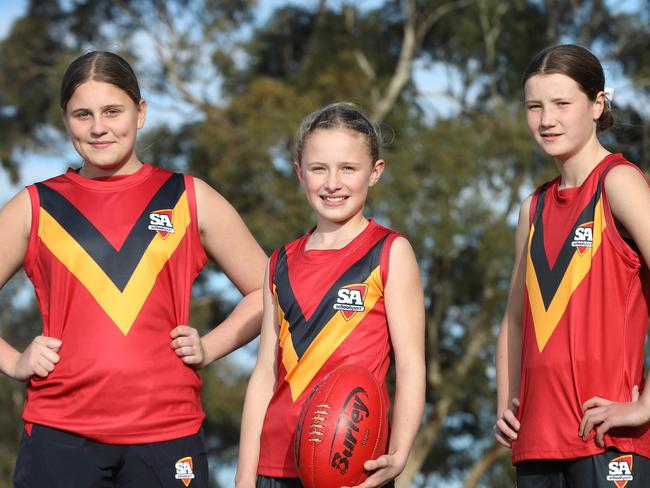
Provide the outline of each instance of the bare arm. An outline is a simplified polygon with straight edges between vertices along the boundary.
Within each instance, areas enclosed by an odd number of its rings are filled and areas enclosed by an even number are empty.
[[[368,488],[381,486],[401,473],[406,463],[417,432],[421,424],[425,398],[424,320],[424,310],[423,293],[419,270],[413,250],[406,239],[399,237],[393,243],[390,253],[389,274],[384,293],[386,312],[395,361],[396,373],[396,388],[393,406],[392,425],[387,454],[365,463],[365,469],[374,473],[358,488]]]
[[[605,189],[612,213],[618,224],[623,227],[638,247],[646,267],[650,261],[650,189],[646,180],[635,168],[622,165],[612,169],[605,179]],[[631,402],[613,402],[607,399],[595,397],[587,401],[583,406],[585,412],[580,425],[579,434],[586,442],[592,429],[596,428],[595,443],[604,448],[604,436],[612,427],[644,425],[650,422],[650,389],[647,385],[639,395],[638,385],[634,385]]]
[[[202,338],[204,354],[202,365],[204,366],[247,343],[259,334],[262,312],[262,284],[267,257],[259,246],[234,208],[217,192],[203,181],[195,179],[195,186],[199,229],[202,242],[208,256],[217,263],[243,296],[231,314],[220,324]]]
[[[511,277],[508,299],[497,342],[496,362],[497,380],[497,420],[494,430],[496,441],[509,448],[512,440],[516,439],[519,423],[515,417],[517,408],[520,383],[521,330],[523,317],[526,257],[526,247],[530,228],[529,217],[531,197],[528,197],[521,205],[515,237],[515,260]]]
[[[22,190],[0,210],[0,228],[3,229],[0,240],[0,287],[4,286],[22,265],[28,245],[31,225],[31,205],[27,190]],[[52,371],[59,360],[58,351],[62,341],[51,337],[37,336],[22,354],[5,341],[0,338],[0,371],[6,375],[15,379],[23,381],[34,375],[45,377]]]
[[[264,309],[260,345],[256,364],[248,385],[243,410],[237,470],[235,479],[235,483],[238,488],[251,487],[255,486],[260,449],[260,439],[264,417],[276,383],[277,369],[276,359],[278,344],[278,331],[277,308],[269,287],[264,286]]]

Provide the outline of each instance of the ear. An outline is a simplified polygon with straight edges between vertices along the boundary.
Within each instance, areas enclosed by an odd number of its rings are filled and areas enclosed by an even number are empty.
[[[383,159],[379,159],[374,163],[369,182],[369,186],[373,186],[378,183],[383,173],[385,167],[385,163]]]
[[[605,108],[606,101],[605,92],[600,90],[597,95],[592,107],[592,116],[594,121],[597,121],[603,113]]]
[[[300,184],[300,185],[304,187],[304,181],[302,176],[301,165],[299,162],[295,161],[293,163],[293,167]]]
[[[143,99],[141,99],[138,104],[137,109],[138,113],[137,120],[137,128],[141,130],[144,126],[145,121],[146,117],[147,107],[146,101]]]

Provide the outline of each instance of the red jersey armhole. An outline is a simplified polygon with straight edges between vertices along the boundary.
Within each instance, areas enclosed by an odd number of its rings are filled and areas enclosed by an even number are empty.
[[[202,245],[198,223],[198,214],[194,182],[194,178],[189,175],[184,175],[185,188],[187,193],[187,198],[190,214],[192,232],[196,237],[195,241],[196,243],[196,248],[204,263],[207,259],[207,255]]]
[[[605,180],[609,172],[614,168],[621,165],[627,165],[637,170],[648,184],[648,177],[639,167],[623,158],[621,158],[612,162],[605,168],[600,176],[601,182],[601,196],[603,204],[603,208],[606,224],[605,232],[609,234],[616,249],[625,257],[630,260],[632,265],[637,266],[641,257],[620,234],[610,207],[605,186]]]
[[[278,255],[279,253],[279,249],[275,249],[271,255],[269,262],[269,277],[268,275],[269,280],[268,285],[272,294],[274,290],[273,282],[274,284],[274,278],[277,260]]]
[[[28,192],[31,206],[31,223],[28,246],[23,261],[23,269],[28,276],[33,276],[34,265],[36,257],[36,242],[38,238],[39,221],[40,213],[40,200],[38,191],[36,185],[30,185],[26,187]]]
[[[388,279],[390,259],[390,252],[392,245],[396,238],[401,237],[401,234],[394,232],[387,236],[382,248],[380,259],[381,279],[384,286],[386,285]]]

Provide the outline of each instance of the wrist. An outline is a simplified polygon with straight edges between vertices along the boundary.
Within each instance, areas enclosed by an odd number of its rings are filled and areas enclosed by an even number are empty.
[[[256,475],[249,475],[241,474],[237,473],[235,477],[234,483],[236,488],[255,487],[256,483]]]
[[[2,363],[0,363],[0,371],[7,376],[18,381],[22,381],[18,377],[17,369],[19,360],[21,355],[18,351],[14,351],[12,354],[8,355]]]

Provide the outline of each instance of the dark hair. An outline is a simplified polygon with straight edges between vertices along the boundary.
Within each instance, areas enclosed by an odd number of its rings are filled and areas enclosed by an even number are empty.
[[[133,100],[136,105],[140,102],[141,96],[138,81],[134,72],[128,62],[118,55],[107,51],[93,51],[80,56],[70,63],[63,76],[60,91],[60,106],[64,110],[77,87],[87,81],[92,80],[99,81],[111,84],[123,90]]]
[[[598,59],[588,50],[578,45],[567,44],[553,46],[543,50],[535,56],[525,71],[522,80],[522,88],[529,78],[537,74],[549,74],[558,73],[569,77],[575,81],[591,101],[595,101],[598,93],[604,90],[605,84],[605,78],[602,66]],[[603,111],[597,122],[597,131],[605,130],[613,126],[614,120],[609,99],[606,98]]]
[[[319,129],[345,129],[365,135],[367,148],[373,163],[379,159],[379,150],[382,139],[380,129],[366,117],[357,105],[347,102],[338,102],[326,106],[310,114],[303,119],[297,132],[294,141],[293,155],[296,162],[301,163],[302,155],[306,141],[313,132]]]

